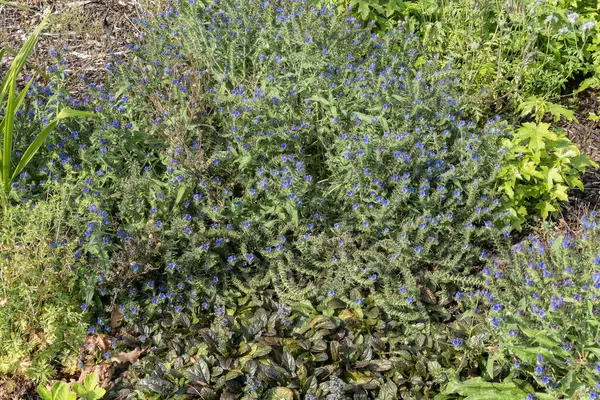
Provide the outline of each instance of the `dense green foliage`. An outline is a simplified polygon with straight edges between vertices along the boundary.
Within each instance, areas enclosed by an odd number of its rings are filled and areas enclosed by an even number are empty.
[[[356,16],[366,22],[376,21],[380,29],[385,31],[399,19],[409,18],[422,38],[427,51],[451,56],[460,68],[463,86],[468,92],[477,93],[476,88],[485,92],[486,101],[482,104],[480,96],[472,97],[466,104],[479,115],[487,115],[490,103],[502,108],[507,101],[513,109],[533,95],[548,100],[554,100],[559,94],[572,92],[572,83],[587,78],[582,83],[582,88],[598,85],[600,10],[595,0],[513,0],[507,1],[485,0],[404,0],[396,1],[354,0],[349,2],[337,0],[336,4],[341,8],[351,5]]]
[[[353,393],[393,399],[402,391],[405,399],[412,395],[420,398],[448,380],[443,368],[462,365],[463,371],[473,360],[463,352],[455,350],[442,324],[431,327],[429,339],[422,333],[414,336],[403,324],[387,319],[376,306],[349,310],[341,301],[333,299],[314,308],[308,300],[295,306],[287,306],[271,300],[273,293],[266,293],[264,297],[249,296],[236,298],[232,293],[215,306],[211,319],[191,314],[189,319],[183,316],[164,322],[170,329],[157,338],[152,331],[143,339],[156,344],[156,350],[138,367],[130,369],[128,377],[116,383],[114,391],[119,398],[145,393],[148,398],[163,398],[180,394],[184,399],[199,396],[208,399],[228,398],[232,397],[245,399],[264,398],[343,398]],[[277,387],[280,391],[279,396],[269,397]]]
[[[104,83],[88,83],[86,93],[75,99],[66,91],[68,48],[53,51],[48,83],[28,78],[18,97],[14,73],[1,120],[10,122],[10,135],[4,134],[4,171],[19,171],[10,174],[0,236],[0,374],[29,376],[43,398],[101,398],[105,392],[109,399],[226,398],[342,399],[349,398],[415,399],[596,397],[595,298],[598,283],[595,222],[584,220],[584,237],[555,239],[549,252],[537,238],[511,249],[511,230],[533,215],[555,216],[570,187],[583,188],[580,178],[586,167],[597,167],[560,132],[541,122],[545,114],[574,119],[569,110],[550,102],[576,74],[590,74],[595,12],[579,2],[544,2],[525,9],[499,2],[351,1],[352,9],[300,0],[262,1],[193,0],[171,4],[164,13],[135,19],[141,35],[123,57],[111,56]],[[505,121],[517,118],[494,115],[492,104],[503,105],[507,99],[516,111],[536,117],[515,130]],[[69,379],[93,370],[115,372],[111,383],[90,373],[82,384],[45,386],[59,372]],[[98,118],[62,119],[93,112]],[[571,21],[570,30],[555,32],[564,21]]]
[[[600,369],[600,350],[598,346],[598,311],[597,302],[600,286],[600,258],[598,254],[598,225],[596,216],[581,219],[582,232],[578,235],[551,236],[547,241],[532,237],[504,251],[504,258],[499,261],[490,261],[483,271],[486,281],[485,289],[457,295],[461,306],[470,311],[488,327],[490,341],[498,346],[498,350],[489,354],[488,365],[498,364],[498,369],[494,368],[491,377],[508,374],[509,378],[524,378],[529,379],[549,394],[546,398],[596,398],[599,389],[598,376]]]

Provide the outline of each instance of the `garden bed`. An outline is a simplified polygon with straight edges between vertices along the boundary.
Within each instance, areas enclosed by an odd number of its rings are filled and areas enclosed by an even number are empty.
[[[583,7],[534,2],[522,8],[498,3],[483,7],[465,0],[424,9],[420,0],[403,3],[359,1],[328,6],[315,1],[286,0],[276,1],[191,0],[166,4],[122,2],[31,2],[32,12],[0,4],[0,44],[20,49],[27,66],[9,56],[2,58],[0,202],[0,399],[43,398],[130,399],[437,399],[596,399],[600,392],[597,305],[600,294],[600,229],[595,212],[600,201],[598,123],[587,117],[600,106],[594,85],[600,15]],[[591,88],[572,95],[583,79]],[[38,10],[54,10],[46,19]]]

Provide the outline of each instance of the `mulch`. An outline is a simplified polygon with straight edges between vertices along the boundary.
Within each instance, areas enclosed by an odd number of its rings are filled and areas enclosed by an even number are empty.
[[[600,92],[596,90],[587,90],[578,94],[572,103],[567,106],[574,108],[578,122],[562,122],[558,124],[564,130],[571,141],[577,145],[582,154],[588,155],[596,163],[600,164],[600,123],[588,119],[590,113],[600,114]],[[600,210],[600,168],[588,168],[581,178],[585,188],[583,192],[578,189],[569,190],[569,202],[564,206],[559,225],[568,225],[571,231],[580,225],[580,217],[587,213]]]
[[[83,93],[84,83],[80,78],[85,73],[88,82],[100,83],[104,81],[105,69],[111,54],[121,55],[127,52],[125,45],[137,36],[138,30],[132,20],[141,14],[141,8],[137,0],[89,0],[79,1],[57,0],[19,0],[15,2],[38,11],[31,12],[6,5],[0,4],[0,47],[8,46],[14,50],[18,50],[28,35],[41,20],[43,11],[51,11],[52,15],[48,24],[42,34],[30,61],[45,71],[53,62],[49,52],[50,48],[57,50],[66,44],[69,51],[66,57],[70,78],[67,83],[68,89],[75,95]],[[6,57],[0,63],[0,76],[4,69],[8,67],[10,60]]]

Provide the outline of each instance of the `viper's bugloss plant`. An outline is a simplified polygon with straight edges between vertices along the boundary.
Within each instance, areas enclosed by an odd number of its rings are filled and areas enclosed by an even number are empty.
[[[434,58],[416,68],[420,45],[416,36],[400,27],[383,38],[367,33],[353,17],[338,18],[333,9],[316,9],[303,2],[285,1],[274,4],[268,2],[220,3],[181,3],[162,15],[158,23],[143,21],[148,32],[147,43],[161,47],[141,48],[135,69],[151,76],[128,81],[142,92],[161,75],[175,91],[164,94],[171,100],[187,97],[191,118],[187,134],[170,152],[166,170],[170,184],[154,177],[165,169],[144,168],[140,189],[149,194],[136,201],[148,223],[148,239],[167,247],[159,259],[141,268],[149,275],[145,282],[136,281],[135,290],[154,297],[150,309],[163,310],[162,301],[175,306],[179,285],[191,286],[207,297],[223,285],[233,284],[250,293],[273,284],[282,298],[296,301],[313,296],[336,297],[360,307],[365,289],[379,293],[381,303],[400,317],[419,317],[418,287],[429,279],[453,279],[482,254],[481,246],[498,235],[505,216],[493,188],[500,161],[499,141],[507,129],[499,117],[480,126],[458,111],[456,82],[449,65],[443,65]],[[161,131],[176,130],[184,112],[172,116],[167,110],[157,123]],[[130,259],[129,268],[141,267],[139,260]],[[102,226],[100,216],[89,232]]]
[[[31,189],[20,185],[23,197],[32,197],[57,185],[69,185],[76,194],[73,204],[81,217],[70,222],[70,231],[77,236],[76,269],[81,275],[83,302],[106,309],[119,309],[126,319],[181,312],[206,303],[230,284],[249,294],[272,286],[285,301],[336,298],[360,309],[370,297],[399,319],[425,319],[419,294],[424,284],[470,281],[466,275],[505,226],[505,216],[494,186],[501,160],[500,141],[508,129],[499,116],[482,125],[472,121],[458,109],[459,89],[450,64],[441,63],[435,56],[422,63],[418,37],[401,26],[384,37],[369,34],[353,17],[338,18],[333,8],[319,10],[301,1],[180,3],[156,19],[138,20],[145,34],[141,44],[131,45],[129,59],[113,59],[107,67],[107,85],[92,85],[84,103],[93,104],[103,118],[85,122],[85,133],[78,133],[75,125],[63,126],[43,152],[53,160],[35,173],[45,186]],[[60,103],[71,99],[55,90],[49,98]],[[104,315],[95,329],[109,329]],[[58,61],[53,71],[62,76],[62,61]]]
[[[508,127],[499,117],[480,125],[459,111],[459,89],[450,64],[421,57],[419,39],[401,25],[384,37],[370,34],[350,15],[339,19],[333,8],[319,10],[302,1],[275,2],[180,2],[158,18],[138,20],[144,35],[140,44],[132,44],[127,59],[112,58],[106,69],[106,85],[91,85],[81,104],[92,105],[101,118],[62,125],[49,139],[36,170],[30,169],[31,179],[18,181],[17,193],[28,201],[66,185],[73,191],[71,205],[79,217],[67,221],[76,244],[74,269],[81,277],[81,298],[86,307],[99,313],[94,330],[111,330],[105,312],[118,310],[127,322],[211,308],[214,297],[230,285],[250,294],[273,286],[283,301],[338,299],[357,309],[373,301],[400,320],[426,319],[420,292],[441,283],[475,284],[468,274],[505,227],[506,217],[494,187],[501,160],[500,142]],[[24,108],[19,124],[42,124],[48,108],[75,101],[61,90],[68,50],[53,52],[56,62],[51,68],[56,88],[33,87],[42,99]]]
[[[527,379],[553,398],[584,398],[595,399],[600,391],[600,341],[598,297],[600,293],[600,257],[598,251],[600,236],[597,216],[593,215],[581,218],[582,231],[577,235],[552,235],[550,239],[544,240],[531,236],[524,241],[505,249],[503,256],[488,264],[483,271],[486,284],[481,290],[465,293],[458,293],[457,298],[464,311],[472,313],[488,326],[495,349],[490,356],[510,377]]]

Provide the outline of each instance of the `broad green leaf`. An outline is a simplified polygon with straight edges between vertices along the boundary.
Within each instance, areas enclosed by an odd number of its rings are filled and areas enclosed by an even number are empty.
[[[53,400],[76,400],[76,395],[70,392],[69,386],[63,382],[58,382],[53,385],[52,390],[52,396]]]
[[[85,377],[83,383],[85,388],[89,390],[91,390],[95,389],[98,385],[98,378],[97,374],[93,373],[88,373]]]
[[[561,184],[557,184],[552,191],[552,198],[558,199],[564,201],[568,201],[568,196],[567,192],[568,188],[567,186]]]
[[[52,400],[52,392],[47,388],[41,385],[40,384],[37,388],[37,392],[43,400]]]
[[[569,121],[578,121],[573,111],[554,103],[549,102],[547,103],[548,111],[554,116],[554,122],[558,122],[561,116],[565,117]]]
[[[487,382],[480,377],[461,382],[453,381],[449,382],[442,394],[458,394],[472,400],[497,399],[515,399],[526,398],[529,391],[533,391],[529,387],[509,381],[501,383]]]
[[[494,363],[495,359],[493,355],[490,355],[488,358],[486,366],[486,371],[491,380],[492,379],[494,378]]]
[[[520,173],[528,180],[532,177],[543,179],[543,176],[541,172],[537,170],[537,166],[534,162],[530,161],[526,161],[528,162],[523,163],[520,168]]]

